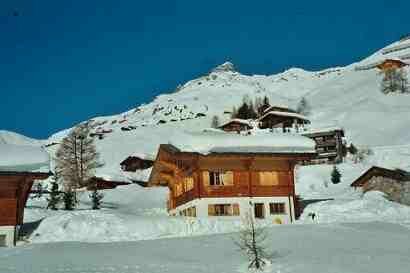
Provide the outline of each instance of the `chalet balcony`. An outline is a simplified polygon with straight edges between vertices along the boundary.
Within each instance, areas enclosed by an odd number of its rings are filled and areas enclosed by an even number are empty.
[[[336,144],[336,139],[332,138],[333,139],[321,140],[316,140],[315,138],[315,141],[318,147],[319,146],[335,146]]]
[[[184,192],[182,195],[175,197],[175,206],[177,207],[195,199],[195,191],[193,190],[189,190],[191,191]]]

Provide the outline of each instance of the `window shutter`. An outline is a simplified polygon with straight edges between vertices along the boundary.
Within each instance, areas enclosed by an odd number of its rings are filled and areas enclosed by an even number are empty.
[[[271,185],[279,185],[279,176],[277,172],[271,172]]]
[[[235,216],[239,216],[240,214],[239,208],[239,204],[235,204],[231,205],[233,206],[233,215]]]
[[[202,172],[203,176],[203,182],[204,186],[209,186],[210,184],[209,173],[208,171],[204,171]]]
[[[260,181],[260,185],[267,186],[279,185],[279,176],[277,172],[261,172],[259,173]]]
[[[208,205],[208,216],[215,216],[215,206],[213,205]]]
[[[228,171],[224,173],[223,177],[223,181],[224,185],[231,186],[233,186],[234,182],[233,181],[233,173],[232,171]]]

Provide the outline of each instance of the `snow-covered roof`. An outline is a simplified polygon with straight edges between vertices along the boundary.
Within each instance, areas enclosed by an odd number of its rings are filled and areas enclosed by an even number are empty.
[[[313,134],[325,132],[338,131],[343,131],[343,128],[334,126],[336,127],[331,127],[313,128],[309,129],[305,131],[301,131],[300,134]]]
[[[124,176],[126,176],[128,180],[135,181],[144,182],[148,182],[149,178],[153,168],[151,166],[151,168],[140,170],[138,170],[134,172],[123,172]]]
[[[49,155],[42,147],[25,145],[4,144],[0,144],[0,171],[30,172],[36,171],[47,172],[49,171]]]
[[[366,70],[375,68],[380,65],[387,61],[391,60],[400,62],[406,65],[410,65],[410,62],[409,62],[403,59],[408,59],[409,55],[407,54],[402,57],[404,58],[399,58],[393,57],[389,58],[383,57],[379,57],[378,60],[373,60],[372,62],[364,63],[355,67],[356,70]]]
[[[132,154],[131,153],[130,157],[135,157],[145,160],[155,160],[155,155],[151,154],[144,153],[138,152],[136,152]]]
[[[95,175],[95,177],[97,177],[107,181],[116,182],[126,182],[131,183],[132,181],[124,175],[120,174],[120,172],[100,172],[98,169],[97,172]]]
[[[174,146],[183,152],[195,152],[203,154],[216,153],[258,153],[262,154],[275,153],[315,153],[315,142],[309,138],[298,135],[288,134],[281,135],[277,134],[241,135],[211,132],[207,133],[192,133],[182,132],[174,135],[171,139],[170,144]]]
[[[235,119],[231,119],[220,126],[221,127],[223,127],[233,122],[234,122],[250,126],[251,127],[252,127],[251,122],[248,120],[236,118]]]
[[[274,111],[270,111],[263,115],[259,120],[261,120],[270,115],[282,116],[289,117],[297,118],[303,120],[309,120],[306,116],[296,113],[288,112]]]
[[[293,112],[295,111],[288,106],[286,105],[273,105],[269,107],[262,112],[265,113],[272,111],[271,110],[276,108],[285,109],[290,110],[288,111]]]

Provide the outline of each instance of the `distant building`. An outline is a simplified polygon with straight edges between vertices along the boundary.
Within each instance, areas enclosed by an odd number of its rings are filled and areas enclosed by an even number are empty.
[[[113,179],[111,179],[100,177],[94,177],[89,180],[89,185],[87,188],[87,190],[94,190],[95,188],[98,190],[114,189],[115,188],[118,186],[128,185],[132,183],[128,182],[122,181],[117,181]]]
[[[410,181],[410,173],[399,169],[393,170],[376,166],[373,166],[365,172],[352,183],[350,187],[359,188],[366,188],[370,189],[370,188],[375,186],[382,180],[391,182],[392,183],[399,183],[407,181]]]
[[[408,65],[408,64],[403,61],[399,59],[387,59],[385,60],[376,66],[379,69],[383,71],[386,71],[390,69],[396,69],[401,68]]]
[[[51,174],[48,167],[49,163],[48,154],[42,148],[38,147],[25,146],[4,144],[0,144],[0,235],[0,246],[14,246],[19,236],[19,229],[23,224],[24,214],[24,210],[30,191],[34,181],[47,179]]]
[[[240,119],[232,119],[230,120],[219,127],[221,129],[227,132],[236,132],[247,131],[253,128],[248,120]]]
[[[344,139],[345,134],[343,129],[339,128],[330,128],[328,129],[323,129],[307,131],[302,133],[302,135],[310,138],[315,141],[316,145],[317,156],[310,161],[313,163],[327,162],[334,163],[341,163],[346,153],[346,149]]]
[[[315,155],[314,142],[305,137],[292,135],[284,136],[248,136],[225,134],[220,133],[205,137],[197,136],[185,137],[183,141],[175,144],[161,144],[149,181],[149,186],[167,186],[170,191],[168,203],[169,214],[196,217],[242,217],[250,212],[253,217],[260,219],[268,219],[275,223],[292,223],[297,215],[295,203],[296,199],[294,183],[294,167],[300,161],[307,160]]]
[[[296,132],[303,131],[306,125],[311,123],[308,118],[300,114],[294,112],[276,111],[266,111],[264,115],[259,118],[259,128],[264,129],[279,129],[284,132],[290,131],[294,129]]]
[[[154,157],[153,157],[149,155],[136,153],[137,154],[132,155],[128,157],[120,163],[121,168],[123,171],[132,172],[139,170],[147,169],[152,167],[154,162]]]
[[[385,193],[390,200],[409,205],[409,201],[407,196],[402,196],[406,188],[408,189],[408,183],[410,183],[410,173],[406,171],[398,169],[394,170],[373,166],[364,173],[351,184],[351,187],[360,188],[364,193],[370,191],[379,191]]]

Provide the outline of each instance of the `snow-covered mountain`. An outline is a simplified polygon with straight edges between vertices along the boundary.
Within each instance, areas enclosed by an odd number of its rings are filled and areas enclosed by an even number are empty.
[[[8,144],[19,145],[40,146],[42,145],[46,142],[42,140],[38,140],[27,137],[20,134],[16,133],[10,131],[0,130],[0,144]]]
[[[311,121],[313,127],[340,126],[344,128],[349,139],[357,145],[376,146],[393,146],[410,144],[410,131],[407,127],[410,122],[410,96],[401,94],[383,95],[379,88],[382,76],[373,65],[384,59],[395,58],[410,59],[410,39],[393,43],[361,61],[345,67],[339,67],[313,72],[297,68],[292,68],[281,73],[273,75],[244,75],[234,69],[234,64],[227,62],[213,69],[205,75],[179,86],[175,92],[158,96],[152,102],[113,116],[97,117],[92,120],[96,131],[113,131],[105,134],[105,138],[97,141],[97,146],[106,164],[100,171],[104,173],[116,173],[119,169],[119,163],[129,155],[135,152],[155,154],[159,143],[167,143],[173,132],[183,130],[198,131],[210,126],[212,117],[216,115],[223,121],[229,119],[232,108],[240,104],[244,96],[252,98],[268,96],[271,104],[295,107],[303,95],[312,107]],[[49,142],[56,142],[69,131],[65,130],[50,137]],[[136,128],[129,131],[122,131],[121,127],[133,126]]]

